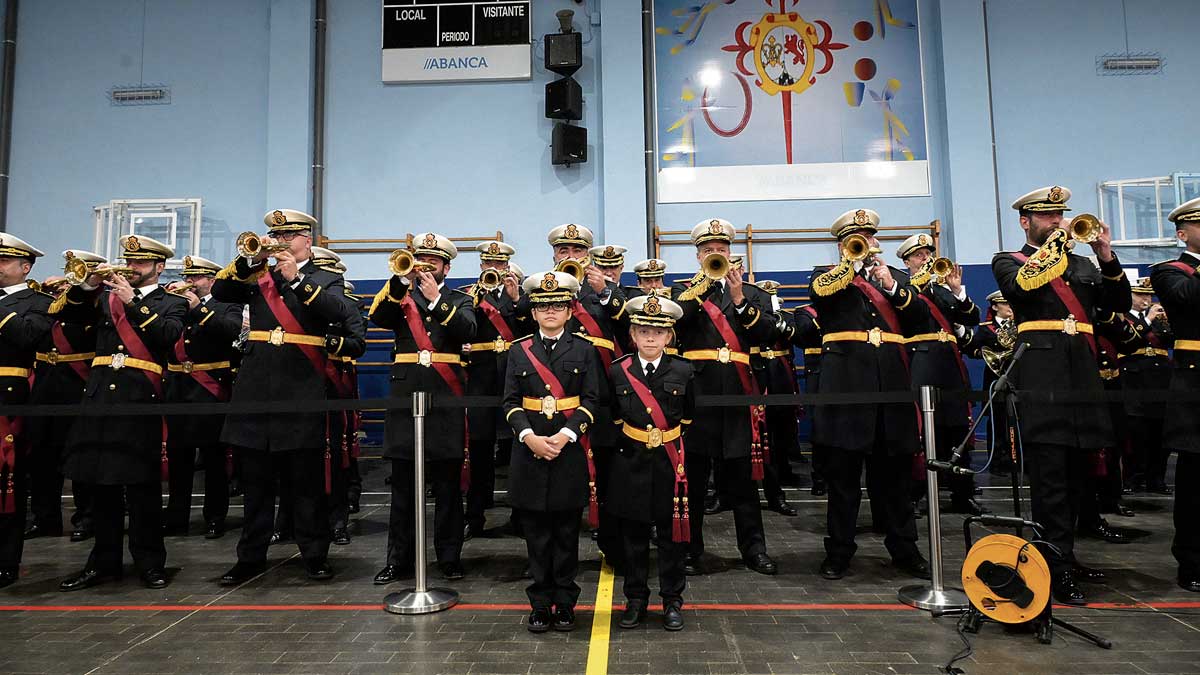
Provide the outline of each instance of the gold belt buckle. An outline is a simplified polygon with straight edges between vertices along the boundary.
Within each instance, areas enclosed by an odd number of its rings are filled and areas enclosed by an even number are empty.
[[[1077,322],[1073,314],[1069,314],[1067,318],[1063,322],[1063,326],[1062,333],[1073,336],[1078,334]]]
[[[432,353],[428,350],[420,350],[418,353],[418,364],[428,368],[432,363]]]
[[[493,350],[498,353],[505,351],[506,343],[502,335],[495,338],[493,345]]]
[[[180,364],[184,373],[192,373],[194,368],[194,363],[190,361],[185,361]]]
[[[268,340],[271,345],[278,346],[282,346],[284,343],[284,330],[279,326],[270,331],[269,340]]]
[[[939,329],[937,334],[939,342],[950,342],[950,334],[943,330],[944,329]]]
[[[126,355],[122,353],[112,354],[110,367],[111,365],[111,369],[118,370],[124,367],[126,359]]]
[[[646,448],[655,448],[661,446],[663,443],[663,433],[660,429],[648,426],[647,428],[648,438],[646,444]]]
[[[879,347],[883,343],[882,332],[877,326],[868,331],[867,339],[868,343],[875,347]]]
[[[548,419],[552,419],[557,411],[557,400],[551,395],[545,395],[541,401],[541,413]]]
[[[727,346],[722,346],[718,351],[717,360],[721,363],[726,364],[730,362],[731,358],[731,349]]]
[[[51,365],[56,365],[59,360],[59,354],[55,349],[46,354],[46,362]]]

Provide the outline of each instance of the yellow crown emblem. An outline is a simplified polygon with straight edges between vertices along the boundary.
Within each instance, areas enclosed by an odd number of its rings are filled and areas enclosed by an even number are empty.
[[[709,233],[714,235],[723,233],[723,229],[719,220],[717,219],[712,219],[709,224]]]
[[[611,258],[616,256],[615,250],[613,246],[607,246],[604,250],[602,257]]]
[[[185,256],[183,262],[184,268],[189,268],[193,266],[193,259],[189,256]]]
[[[855,213],[853,222],[857,225],[865,225],[870,221],[864,209],[858,209]]]
[[[126,241],[125,246],[126,251],[131,252],[135,252],[140,250],[141,246],[139,241],[136,236],[129,236]]]
[[[491,242],[488,247],[487,252],[494,255],[500,253],[499,245],[495,242]]]
[[[661,308],[658,301],[657,296],[651,295],[643,306],[643,313],[649,316],[655,316],[661,314]]]
[[[558,289],[559,285],[558,281],[553,272],[546,272],[540,284],[541,288],[546,291],[553,291]]]
[[[280,210],[275,210],[272,215],[272,223],[275,225],[283,225],[287,222],[285,214]]]
[[[571,224],[566,227],[565,234],[567,237],[574,238],[578,236],[578,230],[577,225]]]
[[[423,239],[422,246],[426,248],[436,248],[437,244],[436,237],[431,233],[427,233]]]
[[[65,260],[69,260],[74,259],[75,255],[72,250],[68,250],[64,251],[63,256]]]
[[[1062,188],[1054,185],[1049,191],[1048,200],[1053,203],[1060,203],[1066,200]]]
[[[647,270],[651,271],[655,271],[659,269],[658,261],[652,258],[648,263]]]

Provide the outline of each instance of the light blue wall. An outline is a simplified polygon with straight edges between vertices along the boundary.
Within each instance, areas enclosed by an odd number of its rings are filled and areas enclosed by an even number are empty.
[[[201,196],[207,217],[225,221],[233,231],[256,226],[267,208],[309,206],[312,33],[312,0],[40,0],[21,3],[9,229],[51,252],[92,242],[91,207],[112,198]],[[1094,210],[1096,181],[1200,169],[1200,143],[1193,142],[1200,53],[1190,46],[1200,7],[1194,0],[1144,0],[1128,3],[1130,47],[1160,51],[1169,65],[1162,75],[1118,78],[1095,75],[1095,56],[1124,48],[1119,0],[987,0],[999,172],[993,172],[983,0],[920,0],[933,196],[856,201],[826,200],[658,206],[658,223],[665,229],[685,229],[711,214],[763,227],[825,227],[840,211],[861,205],[878,209],[889,224],[922,224],[939,217],[948,228],[947,250],[963,263],[986,263],[997,247],[997,181],[1006,246],[1020,238],[1008,201],[1028,189],[1053,182],[1074,188],[1079,209]],[[641,87],[640,3],[635,0],[534,0],[534,37],[556,30],[555,10],[570,6],[586,39],[584,67],[577,76],[584,90],[590,161],[582,166],[555,169],[548,160],[552,123],[543,117],[543,89],[554,76],[541,70],[538,48],[532,81],[471,84],[383,85],[380,81],[379,0],[330,0],[325,228],[333,237],[395,237],[429,228],[453,235],[479,235],[503,228],[528,272],[546,264],[545,231],[569,220],[592,226],[602,241],[628,245],[631,260],[646,254]],[[145,81],[170,83],[174,100],[167,106],[112,107],[104,94],[112,85],[138,82],[143,5],[146,9]],[[833,255],[830,244],[757,248],[758,270],[804,269]],[[381,276],[382,259],[356,256],[350,262],[354,278]],[[685,246],[667,255],[675,270],[691,269],[691,254]],[[455,273],[466,275],[476,261],[468,255]]]
[[[112,107],[106,95],[111,86],[138,84],[142,53],[143,2],[136,0],[39,0],[20,4],[9,218],[9,229],[55,256],[46,266],[60,267],[59,252],[68,247],[92,247],[92,207],[114,198],[204,198],[205,217],[225,221],[235,228],[265,207],[269,9],[267,0],[199,0],[147,3],[143,82],[171,85],[171,105]],[[52,270],[40,268],[35,276],[46,276]]]

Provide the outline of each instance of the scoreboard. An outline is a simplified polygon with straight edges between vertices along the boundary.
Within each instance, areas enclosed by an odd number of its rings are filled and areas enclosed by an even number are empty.
[[[386,83],[523,79],[531,78],[531,0],[383,0],[382,33],[382,80]]]

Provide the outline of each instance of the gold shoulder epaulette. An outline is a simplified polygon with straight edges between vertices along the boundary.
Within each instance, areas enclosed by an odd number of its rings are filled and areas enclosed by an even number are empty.
[[[216,274],[215,278],[221,280],[231,280],[248,283],[257,281],[267,270],[267,265],[262,265],[259,269],[252,272],[249,277],[243,278],[237,275],[237,260],[234,260]]]
[[[1045,243],[1022,265],[1017,274],[1017,282],[1019,287],[1026,291],[1035,290],[1060,277],[1068,267],[1069,261],[1069,255],[1067,250],[1068,234],[1065,230],[1059,229],[1052,233]]]
[[[830,296],[847,288],[853,281],[855,273],[853,267],[849,261],[843,260],[839,264],[827,271],[813,278],[811,284],[811,290],[815,295],[823,297]]]

